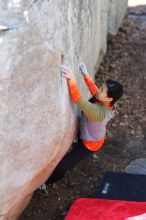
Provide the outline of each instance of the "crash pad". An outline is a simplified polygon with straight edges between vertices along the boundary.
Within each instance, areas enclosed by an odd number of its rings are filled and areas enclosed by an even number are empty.
[[[137,201],[146,201],[146,175],[134,174],[122,173],[110,172],[106,172],[97,191],[96,196],[98,198],[109,199],[118,200]]]
[[[146,202],[134,202],[128,201],[110,200],[93,198],[78,198],[73,204],[70,209],[65,218],[65,220],[146,220]]]

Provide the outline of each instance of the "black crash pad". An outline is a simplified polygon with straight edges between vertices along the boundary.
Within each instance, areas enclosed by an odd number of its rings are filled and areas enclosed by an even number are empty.
[[[96,194],[96,197],[99,198],[114,200],[118,200],[137,201],[146,201],[146,175],[133,174],[123,173],[110,172],[106,172],[100,185]]]

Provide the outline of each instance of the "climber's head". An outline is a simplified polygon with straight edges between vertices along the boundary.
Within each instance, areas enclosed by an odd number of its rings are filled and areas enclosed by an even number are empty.
[[[104,103],[108,103],[112,106],[120,99],[123,93],[123,87],[119,82],[112,80],[107,80],[105,84],[104,82],[102,85],[99,89],[99,91],[97,95],[96,94],[96,98],[100,101]]]

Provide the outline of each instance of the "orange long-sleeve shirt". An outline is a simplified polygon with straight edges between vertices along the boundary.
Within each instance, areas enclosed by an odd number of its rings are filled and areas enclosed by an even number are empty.
[[[82,98],[79,91],[75,80],[73,79],[69,80],[68,79],[68,83],[70,95],[73,102],[75,102],[88,118],[92,121],[102,121],[105,117],[108,110],[103,106],[99,105],[99,106],[92,103]],[[84,145],[90,150],[92,151],[96,151],[97,150],[103,145],[105,137],[104,139],[104,137],[99,140],[95,141],[83,140]],[[87,76],[84,76],[84,80],[87,85],[90,92],[92,96],[96,95],[97,94],[99,89],[98,88],[95,84],[91,77],[89,75],[85,75]]]

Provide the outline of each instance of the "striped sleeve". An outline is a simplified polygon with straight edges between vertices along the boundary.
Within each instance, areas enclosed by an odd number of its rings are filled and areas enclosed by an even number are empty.
[[[91,94],[93,96],[98,93],[98,88],[94,82],[90,75],[85,75],[84,78],[85,83],[86,83]]]
[[[100,121],[104,120],[104,119],[106,116],[108,112],[108,110],[102,105],[96,105],[86,100],[81,98],[76,104],[77,104],[82,111],[83,111],[87,118],[88,118],[92,121]]]
[[[81,96],[78,88],[77,85],[76,81],[74,79],[70,79],[69,81],[68,79],[68,84],[71,100],[72,98],[72,101],[76,103],[77,102],[81,99]]]
[[[71,100],[76,103],[78,107],[82,110],[87,117],[88,118],[93,121],[102,121],[106,116],[108,110],[102,105],[96,105],[82,98],[79,91],[75,80],[74,79],[68,80],[68,84]]]

